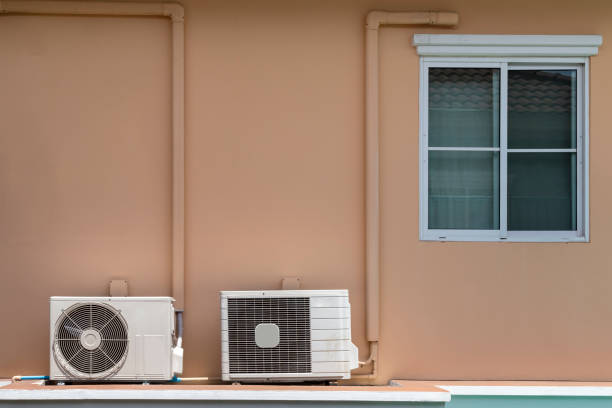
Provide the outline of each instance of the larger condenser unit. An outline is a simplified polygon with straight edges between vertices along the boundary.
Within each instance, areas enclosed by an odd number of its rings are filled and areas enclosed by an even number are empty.
[[[271,291],[221,291],[222,379],[226,381],[249,382],[277,382],[324,381],[350,378],[351,370],[358,367],[357,347],[351,342],[351,323],[348,290],[275,290]]]
[[[169,297],[50,297],[50,381],[131,381],[135,382],[166,381],[173,379],[173,338],[175,321],[174,316],[173,299]]]

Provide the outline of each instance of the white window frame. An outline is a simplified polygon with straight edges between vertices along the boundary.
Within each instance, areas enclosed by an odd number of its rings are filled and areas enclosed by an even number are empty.
[[[419,219],[420,239],[427,241],[478,241],[501,242],[589,242],[589,83],[589,56],[596,54],[601,41],[600,36],[524,36],[502,35],[417,35],[413,39],[420,57],[419,124],[419,164],[420,171],[419,188],[420,200]],[[430,67],[451,68],[496,68],[500,70],[500,148],[464,148],[470,151],[499,151],[500,223],[499,230],[428,229],[428,159],[430,150],[444,150],[445,148],[429,148],[428,141],[429,71]],[[507,231],[507,153],[523,149],[507,149],[507,71],[516,69],[575,69],[577,73],[577,116],[576,149],[560,149],[560,151],[576,152],[577,200],[577,231]],[[541,149],[549,152],[556,149]],[[447,150],[460,150],[455,147]]]

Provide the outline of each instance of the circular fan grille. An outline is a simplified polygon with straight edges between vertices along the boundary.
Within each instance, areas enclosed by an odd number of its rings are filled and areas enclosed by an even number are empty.
[[[90,378],[100,378],[111,375],[120,369],[127,355],[128,346],[127,325],[119,311],[106,304],[92,303],[81,303],[63,311],[56,326],[54,344],[56,360],[65,371],[72,376]]]

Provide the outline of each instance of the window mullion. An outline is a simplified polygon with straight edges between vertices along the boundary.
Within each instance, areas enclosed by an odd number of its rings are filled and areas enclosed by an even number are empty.
[[[508,212],[507,205],[507,175],[508,171],[507,166],[508,160],[507,156],[508,152],[507,129],[508,107],[507,103],[508,99],[508,63],[501,63],[500,94],[500,179],[500,239],[506,239],[508,234],[507,226],[508,224],[507,216]]]

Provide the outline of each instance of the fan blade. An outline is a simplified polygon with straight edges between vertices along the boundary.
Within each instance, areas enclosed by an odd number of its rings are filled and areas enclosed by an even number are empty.
[[[65,329],[72,334],[78,337],[80,336],[83,331],[82,329],[68,326],[64,326]]]

